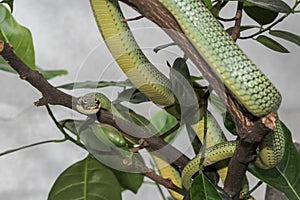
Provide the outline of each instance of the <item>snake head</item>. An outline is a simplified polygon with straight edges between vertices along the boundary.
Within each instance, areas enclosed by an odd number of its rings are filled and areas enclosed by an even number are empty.
[[[96,114],[99,110],[101,107],[101,102],[99,97],[99,93],[89,93],[79,98],[76,104],[76,107],[78,111],[84,114],[89,115]]]

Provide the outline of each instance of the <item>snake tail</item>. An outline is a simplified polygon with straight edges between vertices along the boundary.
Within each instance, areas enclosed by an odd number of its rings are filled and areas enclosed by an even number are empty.
[[[265,137],[257,150],[257,157],[255,163],[255,165],[263,169],[269,169],[274,167],[280,162],[284,155],[285,145],[286,140],[282,129],[281,121],[278,118],[275,123],[276,123],[276,126],[274,130],[269,132]]]
[[[90,0],[90,1],[95,18],[101,34],[108,48],[119,65],[120,67],[132,83],[151,100],[156,104],[163,105],[171,105],[175,102],[175,98],[171,90],[171,86],[170,82],[160,71],[156,69],[142,52],[134,38],[126,22],[121,22],[124,18],[117,0]]]

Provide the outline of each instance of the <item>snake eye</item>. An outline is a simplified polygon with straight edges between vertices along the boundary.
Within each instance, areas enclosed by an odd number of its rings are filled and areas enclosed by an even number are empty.
[[[81,102],[81,106],[84,107],[85,107],[87,102],[84,100],[82,101]]]

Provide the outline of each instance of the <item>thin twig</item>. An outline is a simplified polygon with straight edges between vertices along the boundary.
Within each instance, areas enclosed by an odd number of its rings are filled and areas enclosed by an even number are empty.
[[[237,17],[227,18],[223,18],[218,16],[217,19],[224,22],[230,22],[235,20],[236,18]]]
[[[136,21],[145,17],[141,15],[142,16],[133,17],[135,18],[130,18],[122,19],[122,23],[123,22]]]
[[[8,150],[4,152],[0,153],[0,157],[8,154],[13,153],[17,151],[23,150],[24,149],[29,148],[40,145],[50,143],[59,143],[64,142],[68,139],[63,138],[65,139],[52,140],[48,140],[40,142],[35,143],[28,145],[24,146],[14,149]]]
[[[142,172],[141,174],[160,184],[167,188],[168,189],[170,189],[180,194],[184,195],[185,193],[185,191],[181,188],[180,188],[171,181],[173,180],[167,179],[166,179],[160,176],[154,172],[155,171],[145,166],[144,164],[140,163],[136,162],[138,163],[135,163],[135,167]]]
[[[167,200],[164,194],[160,185],[160,183],[159,185],[156,181],[155,183],[160,193],[162,198],[164,199],[162,200]],[[151,165],[153,169],[155,168],[155,164],[152,162],[151,161]]]
[[[251,193],[252,193],[264,183],[261,181],[259,181],[248,193],[247,191],[247,195],[251,195]]]
[[[243,4],[244,3],[239,1],[238,4],[236,13],[235,18],[235,24],[233,28],[231,36],[233,40],[234,41],[235,41],[239,38],[240,34],[240,29],[242,17]]]

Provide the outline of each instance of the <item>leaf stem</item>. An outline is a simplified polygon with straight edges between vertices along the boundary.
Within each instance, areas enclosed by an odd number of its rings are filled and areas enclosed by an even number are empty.
[[[160,185],[158,182],[154,182],[154,183],[157,187],[161,196],[163,200],[167,200]],[[155,168],[155,165],[152,161],[151,164],[152,168]]]
[[[64,142],[68,139],[65,138],[64,139],[50,140],[48,140],[40,142],[35,143],[28,145],[23,146],[15,149],[8,150],[4,152],[0,153],[0,157],[8,154],[13,153],[17,151],[18,151],[28,148],[36,146],[43,144],[52,143],[59,143]]]
[[[235,20],[236,18],[237,17],[227,18],[223,18],[218,16],[217,19],[224,22],[230,22]]]
[[[160,193],[163,200],[167,200],[162,190],[161,186],[157,183],[155,183]]]
[[[251,193],[255,191],[258,187],[260,187],[263,183],[264,182],[260,181],[248,192],[247,191],[247,195],[251,196],[250,195]]]
[[[292,9],[294,13],[298,11],[295,11],[295,9],[300,3],[300,1],[298,1],[296,0],[292,8]]]

